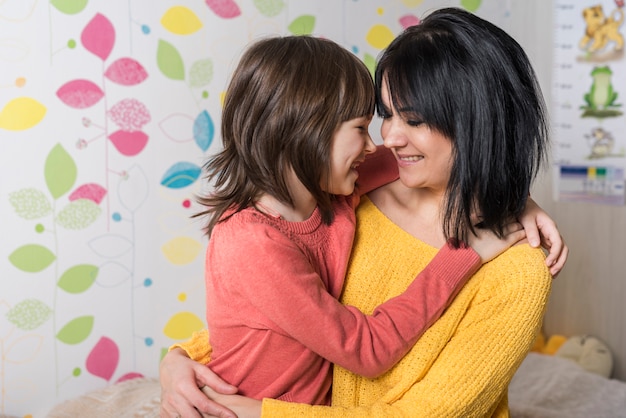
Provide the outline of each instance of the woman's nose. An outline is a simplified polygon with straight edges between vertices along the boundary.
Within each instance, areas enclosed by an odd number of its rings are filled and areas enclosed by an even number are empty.
[[[402,127],[397,118],[392,118],[383,121],[381,128],[381,134],[383,141],[383,145],[388,148],[400,147],[404,145],[406,141],[406,138],[402,129]]]

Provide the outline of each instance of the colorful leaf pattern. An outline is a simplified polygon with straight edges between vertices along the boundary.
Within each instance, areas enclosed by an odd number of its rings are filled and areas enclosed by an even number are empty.
[[[81,41],[84,47],[93,54],[97,56],[104,62],[109,56],[115,44],[115,30],[112,24],[108,18],[98,12],[86,26],[81,34]]]
[[[68,106],[78,109],[88,108],[96,104],[104,97],[104,93],[101,88],[90,80],[77,79],[68,82],[62,86],[57,91],[57,96]]]
[[[20,97],[10,100],[0,111],[0,128],[5,130],[16,131],[26,130],[33,127],[41,122],[47,112],[47,108],[38,101],[30,97]]]
[[[94,317],[86,315],[72,319],[72,320],[65,324],[56,336],[58,340],[66,344],[73,345],[78,344],[85,340],[91,333],[94,323]]]
[[[138,85],[144,81],[148,76],[147,72],[143,66],[139,62],[132,58],[124,57],[113,62],[107,69],[104,74],[108,79],[118,84],[128,86]]]

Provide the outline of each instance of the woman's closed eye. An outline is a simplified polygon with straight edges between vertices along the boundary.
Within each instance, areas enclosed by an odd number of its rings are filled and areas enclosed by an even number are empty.
[[[420,120],[408,120],[407,123],[409,126],[414,127],[418,127],[426,123]]]

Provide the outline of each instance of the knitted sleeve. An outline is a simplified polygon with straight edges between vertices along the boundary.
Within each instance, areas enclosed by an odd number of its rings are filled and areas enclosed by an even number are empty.
[[[440,353],[436,355],[432,364],[423,371],[408,359],[433,356],[426,337],[417,344],[405,359],[392,370],[398,377],[392,386],[380,385],[380,397],[376,399],[361,399],[361,403],[370,406],[338,407],[313,406],[263,399],[263,416],[280,417],[385,417],[408,416],[433,417],[508,416],[506,393],[509,382],[531,347],[540,328],[550,292],[551,277],[541,257],[533,257],[523,257],[517,261],[510,257],[503,263],[488,264],[474,276],[452,304],[440,321],[457,321],[452,316],[462,316]],[[357,379],[356,384],[376,385],[377,380]],[[439,332],[436,325],[427,332]]]
[[[189,340],[180,343],[176,343],[169,347],[168,352],[175,348],[180,348],[184,350],[191,359],[203,364],[209,364],[211,353],[211,348],[209,344],[209,337],[208,330],[204,329],[199,331],[194,332]]]

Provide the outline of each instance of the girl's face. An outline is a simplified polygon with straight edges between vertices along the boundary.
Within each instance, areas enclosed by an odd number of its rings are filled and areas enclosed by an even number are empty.
[[[358,173],[356,169],[360,163],[364,161],[366,155],[375,151],[376,147],[369,134],[369,124],[373,118],[364,116],[343,122],[334,134],[331,147],[331,160],[330,177],[329,181],[322,184],[322,186],[328,193],[338,195],[349,195],[353,193],[355,183],[358,177]]]
[[[410,109],[396,109],[391,101],[386,82],[383,79],[381,96],[385,112],[381,128],[381,133],[385,147],[390,148],[396,157],[399,169],[400,179],[405,186],[411,188],[429,188],[439,192],[445,192],[449,179],[452,163],[452,144],[449,138],[432,129],[424,123],[419,115]]]

